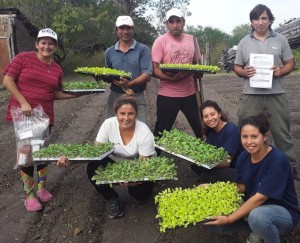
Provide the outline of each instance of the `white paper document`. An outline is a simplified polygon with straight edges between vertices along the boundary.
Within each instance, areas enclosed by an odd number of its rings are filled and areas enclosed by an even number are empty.
[[[274,64],[274,57],[273,55],[265,54],[250,54],[250,66],[253,66],[256,70],[256,74],[252,77],[250,79],[250,87],[257,88],[272,88],[273,72],[273,70],[271,69]]]

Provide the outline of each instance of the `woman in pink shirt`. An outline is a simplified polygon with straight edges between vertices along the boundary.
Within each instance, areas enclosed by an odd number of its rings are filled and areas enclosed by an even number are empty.
[[[54,100],[68,99],[78,97],[75,95],[62,92],[62,69],[53,59],[53,55],[57,48],[57,35],[52,29],[43,29],[39,31],[35,45],[37,52],[23,52],[17,55],[5,69],[4,74],[3,84],[11,95],[8,105],[6,116],[6,120],[11,122],[12,118],[10,111],[11,106],[21,107],[24,115],[30,116],[32,111],[36,106],[41,105],[50,119],[50,127],[54,125]],[[48,169],[47,165],[37,165],[38,181],[38,190],[35,195],[34,188],[35,182],[33,177],[34,171],[34,166],[24,167],[20,168],[21,177],[23,182],[26,196],[24,204],[28,211],[37,211],[43,209],[40,202],[48,202],[54,197],[45,188],[45,181],[48,173]]]

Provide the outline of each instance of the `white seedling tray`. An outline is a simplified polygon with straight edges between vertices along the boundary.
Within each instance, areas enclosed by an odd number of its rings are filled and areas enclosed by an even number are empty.
[[[104,184],[113,184],[125,182],[126,183],[130,183],[139,182],[146,181],[150,181],[150,179],[148,178],[143,178],[133,181],[127,182],[129,181],[122,180],[106,181],[101,181],[98,183],[97,184],[97,185]],[[161,177],[162,178],[158,178],[153,181],[171,180],[177,180],[177,178],[175,177],[171,178]]]
[[[169,150],[165,148],[155,144],[155,148],[156,147],[166,152],[171,154],[188,161],[196,164],[205,168],[210,169],[211,169],[224,162],[222,161],[216,162],[212,164],[208,165],[204,163],[198,162],[200,163],[194,162],[196,161],[186,156],[180,154],[174,153]]]
[[[105,91],[105,89],[64,89],[61,91],[71,93],[94,93],[92,92],[99,93],[104,93]]]
[[[106,157],[110,155],[114,150],[113,149],[103,154],[98,157],[88,158],[83,158],[79,157],[73,158],[69,158],[69,161],[81,163],[80,162],[98,161],[99,161]],[[33,158],[33,161],[36,162],[47,162],[49,163],[58,161],[59,157],[55,157],[57,158]]]

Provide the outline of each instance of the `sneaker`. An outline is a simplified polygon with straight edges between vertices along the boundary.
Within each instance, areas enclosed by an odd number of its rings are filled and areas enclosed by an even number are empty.
[[[133,207],[135,208],[139,208],[144,207],[147,202],[146,200],[138,201],[140,200],[135,200],[134,204],[133,202]]]
[[[247,239],[247,243],[263,243],[264,241],[260,236],[252,232]]]
[[[36,197],[30,198],[32,197],[27,197],[24,202],[25,208],[26,206],[27,211],[32,212],[34,212],[42,210],[43,208],[42,206]]]
[[[107,209],[109,216],[109,218],[113,219],[118,218],[123,216],[122,202],[121,202],[119,198],[113,198],[108,202]]]
[[[53,199],[53,195],[48,191],[45,189],[40,189],[37,191],[37,195],[42,202],[48,202],[52,200]]]

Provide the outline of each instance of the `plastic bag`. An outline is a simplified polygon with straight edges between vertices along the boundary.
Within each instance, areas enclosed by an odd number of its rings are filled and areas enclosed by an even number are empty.
[[[25,116],[23,113],[21,108],[13,106],[10,110],[13,120],[14,129],[15,133],[17,150],[17,159],[16,163],[15,168],[22,167],[32,166],[35,164],[32,160],[32,153],[40,149],[44,144],[45,140],[49,135],[49,118],[47,114],[43,110],[42,106],[38,105],[37,107],[33,109],[30,116]]]

